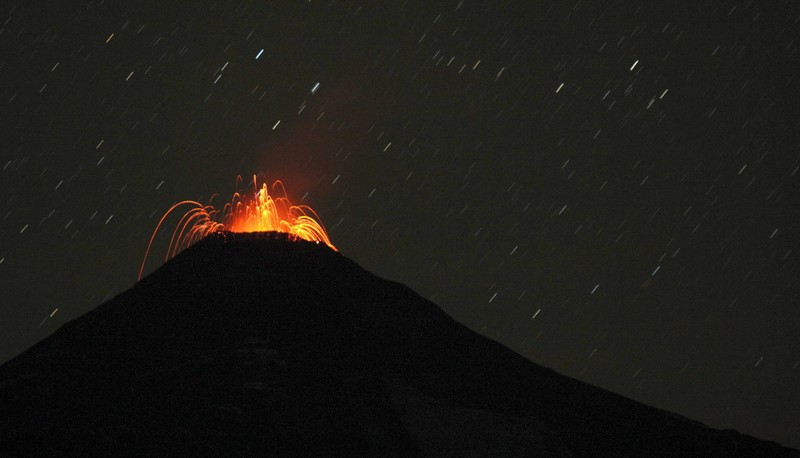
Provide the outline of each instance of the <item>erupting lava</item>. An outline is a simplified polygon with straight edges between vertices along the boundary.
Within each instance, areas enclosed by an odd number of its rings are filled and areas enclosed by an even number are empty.
[[[243,232],[275,231],[288,233],[300,239],[324,243],[335,250],[316,212],[306,205],[293,205],[286,196],[284,186],[280,180],[275,181],[272,187],[275,197],[271,196],[265,182],[259,188],[255,174],[253,180],[254,192],[252,197],[248,194],[236,192],[228,203],[220,210],[211,205],[204,205],[196,201],[187,200],[176,203],[165,212],[152,234],[139,273],[140,280],[154,240],[163,223],[171,213],[181,207],[188,207],[176,226],[172,234],[165,261],[208,235],[222,231]]]

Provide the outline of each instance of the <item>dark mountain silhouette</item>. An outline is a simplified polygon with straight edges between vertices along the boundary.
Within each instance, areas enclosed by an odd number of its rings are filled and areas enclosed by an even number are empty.
[[[237,456],[334,455],[359,456],[800,456],[798,452],[731,431],[719,431],[670,413],[651,408],[545,369],[455,322],[433,304],[402,285],[377,278],[343,256],[322,245],[291,240],[279,234],[222,234],[198,242],[124,293],[62,327],[59,331],[0,368],[0,455],[19,456]]]

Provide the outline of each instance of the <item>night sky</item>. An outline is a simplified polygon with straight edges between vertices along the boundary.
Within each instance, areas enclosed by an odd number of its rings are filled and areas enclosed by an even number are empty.
[[[204,1],[5,1],[0,10],[0,361],[6,361],[66,323],[133,285],[154,224],[174,202],[186,199],[224,203],[237,190],[236,175],[283,181],[290,199],[316,209],[339,251],[378,275],[406,284],[460,321],[546,367],[643,402],[707,423],[800,448],[800,285],[797,280],[800,255],[800,7],[793,1],[570,2],[554,1]],[[161,256],[169,242],[161,236],[156,241]]]

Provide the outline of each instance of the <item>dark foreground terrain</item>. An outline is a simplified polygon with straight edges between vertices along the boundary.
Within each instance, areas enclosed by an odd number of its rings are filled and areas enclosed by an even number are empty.
[[[126,292],[76,320],[0,368],[0,456],[170,456],[369,455],[392,456],[800,456],[798,452],[731,431],[718,431],[681,417],[649,407],[552,372],[467,329],[404,286],[378,278],[323,245],[292,241],[278,234],[221,234],[207,238],[184,252]]]

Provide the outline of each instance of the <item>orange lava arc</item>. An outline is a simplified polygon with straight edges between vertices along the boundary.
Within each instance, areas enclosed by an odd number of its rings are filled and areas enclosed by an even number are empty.
[[[259,188],[255,174],[253,180],[254,191],[252,195],[236,192],[229,203],[225,204],[221,211],[210,204],[204,205],[196,201],[187,200],[176,203],[165,212],[152,234],[139,273],[140,280],[155,237],[167,218],[179,208],[187,208],[173,231],[165,259],[168,260],[184,249],[211,234],[223,231],[238,232],[251,232],[274,231],[287,233],[304,240],[323,243],[336,250],[315,211],[306,205],[293,205],[286,196],[285,188],[280,180],[275,181],[272,187],[273,197],[270,193],[265,182]]]

